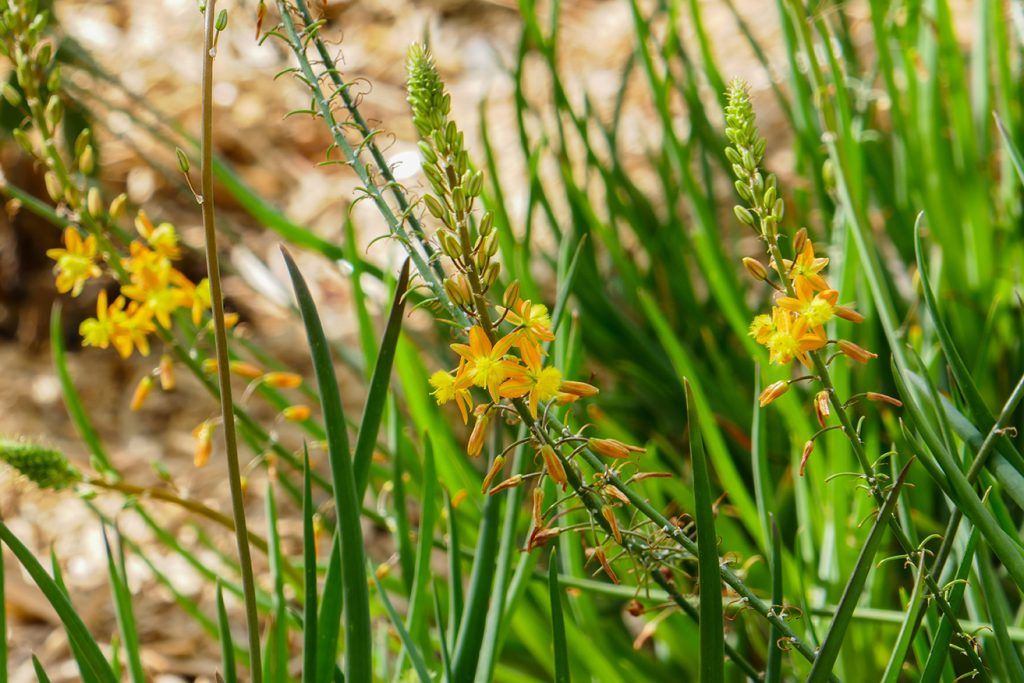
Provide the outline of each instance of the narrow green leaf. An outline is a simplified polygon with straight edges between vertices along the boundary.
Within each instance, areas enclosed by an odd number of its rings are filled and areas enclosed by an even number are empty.
[[[562,590],[559,584],[558,575],[557,547],[554,547],[549,555],[548,579],[551,614],[552,639],[554,652],[555,683],[569,683],[571,679],[569,665],[568,650],[565,631],[565,624],[562,607],[561,594]]]
[[[136,624],[132,606],[132,597],[125,571],[124,553],[122,543],[118,543],[116,555],[111,545],[105,523],[102,530],[107,561],[108,574],[114,599],[118,629],[126,656],[130,678],[133,683],[144,683],[145,679],[140,654],[140,646]],[[115,528],[114,532],[119,538],[119,533]]]
[[[444,676],[442,680],[451,682],[452,678],[452,674],[448,638],[445,631],[441,626],[444,622],[437,582],[436,579],[433,584],[432,595],[435,613],[435,618],[437,625],[437,632]],[[457,555],[457,553],[451,553]]]
[[[1008,610],[1009,601],[995,574],[990,554],[985,544],[980,544],[976,558],[976,566],[981,579],[980,593],[986,604],[996,643],[996,647],[1003,666],[1009,676],[1009,680],[1024,681],[1024,669],[1018,649],[1009,636],[1007,630],[1012,618]]]
[[[344,596],[345,642],[345,677],[347,683],[370,683],[372,679],[372,638],[365,554],[362,537],[360,509],[339,389],[325,334],[309,290],[299,270],[287,250],[282,249],[305,325],[320,393],[328,444],[328,449],[338,521],[338,531],[341,544],[342,578]]]
[[[913,591],[906,609],[906,616],[902,624],[896,643],[891,652],[890,657],[883,675],[882,683],[897,683],[902,673],[903,665],[909,651],[914,634],[915,626],[918,622],[919,616],[924,605],[924,599],[927,593],[926,583],[924,579],[924,573],[927,569],[923,560],[919,560]]]
[[[304,577],[303,588],[303,658],[302,683],[316,683],[317,665],[317,596],[318,588],[316,543],[314,525],[314,504],[312,493],[308,448],[304,443],[303,498],[303,573]]]
[[[218,580],[216,590],[216,596],[219,638],[221,647],[221,651],[223,671],[222,673],[225,683],[237,683],[237,678],[235,656],[235,649],[231,632],[230,623],[224,600],[222,586]]]
[[[369,571],[385,609],[405,649],[408,654],[421,683],[432,683],[433,680],[427,667],[422,653],[402,622],[400,615],[396,611],[375,572]]]
[[[448,535],[449,585],[449,600],[448,639],[453,642],[458,632],[462,616],[464,602],[462,578],[463,574],[460,553],[461,546],[457,518],[450,494],[446,490],[445,497],[447,516]]]
[[[416,641],[424,645],[429,642],[426,636],[426,620],[429,604],[428,587],[431,581],[431,559],[434,539],[433,530],[436,518],[437,481],[434,456],[434,448],[429,435],[424,441],[424,460],[421,497],[421,513],[413,587],[409,597],[409,608],[405,624],[406,629]]]
[[[273,604],[269,631],[265,645],[265,655],[263,659],[263,678],[270,683],[287,683],[288,646],[287,641],[288,622],[287,604],[284,592],[283,566],[284,560],[278,528],[278,517],[274,483],[272,479],[267,482],[265,501],[269,550],[268,554],[271,584],[273,588]]]
[[[907,463],[902,470],[888,494],[883,505],[878,514],[859,555],[857,562],[845,587],[844,592],[808,677],[808,683],[819,683],[828,679],[837,659],[856,606],[860,599],[875,557],[890,519],[895,508],[899,493],[908,475],[911,463]]]
[[[410,262],[407,258],[403,265],[395,291],[388,319],[370,381],[368,393],[355,447],[353,463],[357,498],[361,500],[366,489],[373,452],[376,446],[379,429],[386,402],[398,340],[402,324],[410,273]]]
[[[38,683],[50,683],[50,679],[43,668],[42,665],[35,654],[32,654],[32,660],[33,668],[37,678]]]
[[[771,552],[772,606],[782,605],[784,601],[782,555],[782,544],[778,527],[773,513],[769,513],[769,518],[771,533]],[[782,635],[773,624],[769,630],[768,652],[764,677],[765,683],[778,683],[781,679],[782,651],[777,643]]]
[[[87,629],[64,592],[45,570],[27,547],[23,545],[4,523],[0,520],[0,541],[6,544],[40,589],[63,623],[70,639],[82,654],[83,661],[89,673],[103,683],[116,683],[117,679],[94,638]]]
[[[699,651],[701,683],[718,683],[724,680],[724,621],[717,534],[715,528],[713,505],[715,498],[711,491],[707,459],[704,451],[700,420],[689,381],[684,380],[691,461],[693,470],[698,551],[699,594],[700,602],[699,616],[700,646]]]
[[[317,683],[332,680],[332,673],[336,668],[340,628],[340,616],[342,612],[344,599],[342,584],[341,544],[339,538],[339,532],[335,531],[332,537],[332,543],[324,583],[323,596],[320,603],[317,632],[318,636],[316,674]]]
[[[54,363],[61,386],[64,400],[68,413],[76,429],[90,451],[94,465],[103,470],[107,474],[116,475],[116,471],[103,448],[99,435],[93,427],[75,386],[67,367],[62,318],[62,310],[59,302],[54,304],[50,320],[50,339]]]
[[[930,650],[921,675],[920,680],[925,683],[933,683],[940,680],[950,651],[950,642],[954,631],[952,623],[944,614],[933,636]],[[958,612],[961,608],[966,590],[966,583],[969,577],[980,535],[976,526],[972,531],[965,546],[964,551],[948,596],[948,601],[952,610]]]

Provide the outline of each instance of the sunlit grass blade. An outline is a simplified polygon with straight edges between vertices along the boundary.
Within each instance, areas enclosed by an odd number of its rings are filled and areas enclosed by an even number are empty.
[[[308,448],[304,443],[303,505],[302,510],[303,533],[303,616],[302,683],[316,683],[317,665],[317,626],[318,586],[316,541],[314,523],[314,504],[312,493]]]
[[[270,625],[265,644],[265,653],[263,659],[263,679],[269,683],[287,683],[288,650],[288,641],[287,604],[284,592],[283,565],[285,561],[281,548],[281,542],[278,527],[278,515],[273,478],[266,485],[265,503],[269,549],[268,557],[269,561],[273,600]]]
[[[38,683],[50,683],[50,679],[36,655],[34,653],[31,658],[35,675]]]
[[[371,377],[364,411],[360,425],[353,458],[353,464],[357,496],[360,500],[366,488],[369,477],[369,471],[390,384],[394,359],[402,324],[410,273],[410,262],[408,258],[403,265],[396,287],[387,322]]]
[[[722,590],[720,575],[720,559],[718,553],[718,538],[715,528],[713,504],[715,498],[711,492],[707,458],[704,451],[701,424],[690,383],[684,379],[686,399],[689,444],[693,473],[698,550],[700,638],[700,680],[704,683],[717,683],[724,680],[724,628]]]
[[[557,546],[549,555],[548,581],[551,610],[551,619],[552,639],[554,654],[555,683],[569,683],[571,679],[569,666],[568,649],[565,632],[565,624],[562,606],[561,588],[559,584],[558,575]]]
[[[114,599],[118,629],[126,657],[130,679],[134,683],[142,683],[146,680],[142,665],[139,638],[132,603],[132,596],[126,575],[123,545],[118,542],[116,551],[112,548],[107,528],[104,523],[103,530],[104,547],[106,552],[108,574]],[[115,527],[114,534],[119,539],[120,534]]]
[[[404,625],[400,616],[395,609],[375,572],[369,571],[388,616],[400,639],[421,683],[432,683],[433,679],[427,667],[422,653]]]
[[[80,653],[88,674],[102,683],[116,683],[117,679],[94,638],[89,632],[68,598],[65,592],[45,570],[28,548],[12,533],[5,523],[0,522],[0,540],[9,548],[52,606],[61,620],[68,634],[69,639]]]
[[[372,679],[372,639],[365,555],[361,526],[361,517],[339,388],[327,342],[314,302],[307,286],[295,263],[286,250],[282,250],[284,255],[304,322],[318,384],[327,435],[328,449],[341,546],[342,576],[344,599],[345,639],[345,676],[347,683],[369,683]]]
[[[892,514],[895,509],[898,496],[906,480],[911,462],[903,468],[888,494],[862,547],[856,564],[847,582],[842,598],[816,657],[808,678],[808,683],[819,683],[828,679],[836,662],[855,609],[862,596],[862,592]]]
[[[231,631],[230,621],[225,605],[222,587],[218,581],[216,589],[216,597],[217,619],[223,669],[221,673],[226,683],[237,683],[237,678],[235,656],[235,648]]]
[[[66,353],[62,320],[62,310],[60,304],[56,303],[51,311],[50,324],[50,341],[54,363],[61,386],[63,398],[69,415],[77,431],[88,448],[94,465],[105,474],[116,476],[116,472],[103,447],[99,436],[86,412],[67,367]]]

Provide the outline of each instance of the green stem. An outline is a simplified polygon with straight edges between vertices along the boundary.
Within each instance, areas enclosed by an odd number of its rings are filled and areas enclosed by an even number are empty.
[[[214,209],[212,142],[213,134],[213,67],[215,55],[215,0],[206,0],[202,87],[201,181],[200,196],[215,335],[215,341],[220,389],[220,400],[224,431],[234,525],[243,585],[249,646],[251,681],[260,683],[262,678],[259,625],[253,571],[245,513],[233,404],[222,287],[220,275]]]

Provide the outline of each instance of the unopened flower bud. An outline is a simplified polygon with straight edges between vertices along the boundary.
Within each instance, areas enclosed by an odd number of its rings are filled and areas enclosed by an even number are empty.
[[[15,87],[8,82],[4,81],[1,87],[4,99],[13,107],[18,107],[21,103],[21,96]]]
[[[254,364],[245,361],[235,360],[229,361],[229,369],[233,374],[250,379],[258,379],[264,375],[263,370]]]
[[[134,391],[130,406],[130,410],[134,412],[140,410],[146,399],[150,393],[154,385],[154,381],[152,376],[148,375],[141,379]]]
[[[140,209],[137,214],[134,223],[135,228],[139,235],[147,239],[151,236],[155,228],[153,224],[144,210]]]
[[[102,197],[98,188],[96,187],[91,187],[87,194],[87,209],[90,215],[96,218],[101,216],[103,211]]]
[[[64,193],[61,185],[57,177],[53,172],[47,171],[44,176],[45,185],[49,196],[55,202],[59,202],[63,199]]]
[[[108,212],[112,221],[117,221],[122,215],[127,202],[127,194],[121,193],[113,199],[108,210]]]
[[[748,209],[740,205],[736,205],[734,208],[734,212],[738,220],[747,225],[754,227],[756,220],[754,214]]]
[[[815,415],[820,426],[824,428],[830,413],[829,395],[827,391],[820,391],[815,395],[814,402]]]
[[[303,382],[302,376],[296,373],[288,372],[271,372],[262,376],[263,382],[271,387],[279,389],[291,389],[298,388]]]
[[[511,309],[515,307],[519,300],[519,296],[520,286],[518,280],[513,280],[506,288],[502,298],[503,306]]]
[[[783,395],[789,390],[790,386],[789,382],[785,381],[776,381],[765,388],[761,393],[759,397],[759,406],[764,407],[771,403]]]
[[[175,151],[180,171],[184,174],[188,173],[190,169],[190,162],[185,152],[180,148],[176,146]]]
[[[865,396],[869,401],[886,403],[895,407],[902,407],[903,403],[899,399],[885,394],[874,392],[867,392]]]
[[[216,359],[209,358],[203,360],[201,364],[201,368],[203,373],[209,375],[217,373],[218,364]]]
[[[477,416],[474,428],[470,436],[467,448],[467,452],[470,457],[476,457],[481,453],[483,446],[489,421],[489,415],[485,413]]]
[[[799,469],[799,476],[804,476],[805,468],[807,462],[814,449],[814,440],[808,440],[803,447]]]
[[[483,480],[481,488],[481,493],[486,492],[493,480],[504,467],[506,459],[503,455],[497,455]]]
[[[619,579],[611,566],[606,554],[602,546],[597,546],[594,550],[594,555],[598,560],[605,573],[614,584],[618,584],[620,583]]]
[[[226,28],[228,21],[228,14],[226,9],[222,9],[219,13],[215,21],[215,28],[218,32],[222,31]]]
[[[196,440],[196,444],[194,452],[194,466],[198,468],[205,466],[208,461],[212,451],[212,441],[214,426],[210,421],[204,421],[193,430],[193,436]]]
[[[870,359],[877,358],[877,354],[871,352],[848,340],[840,340],[836,343],[842,353],[856,362],[865,363]]]
[[[551,479],[561,486],[564,491],[567,484],[566,472],[558,455],[550,445],[545,445],[540,449],[540,454],[544,462],[545,468]]]
[[[595,452],[605,456],[620,459],[628,458],[631,453],[643,453],[646,449],[640,447],[629,445],[615,439],[605,438],[590,438],[588,441],[588,447]]]
[[[165,354],[161,357],[159,369],[159,375],[161,387],[164,391],[173,391],[176,385],[174,369],[174,363],[172,358],[169,354]]]
[[[856,311],[849,307],[845,306],[836,306],[834,310],[837,317],[856,323],[861,323],[864,321],[864,317]]]
[[[559,391],[565,393],[574,395],[578,397],[589,397],[599,394],[599,389],[591,384],[583,382],[566,380],[561,382],[559,386]]]
[[[807,229],[802,227],[795,233],[793,243],[793,250],[795,254],[799,254],[803,251],[807,241],[808,236]]]
[[[78,167],[80,172],[85,175],[91,175],[95,167],[95,155],[93,145],[87,145],[78,159]]]
[[[524,479],[522,475],[517,474],[510,477],[489,490],[487,495],[492,495],[508,489],[517,487],[522,484]]]
[[[286,407],[281,414],[287,420],[293,422],[303,422],[309,419],[311,415],[311,410],[309,406],[300,404],[297,404]]]
[[[763,281],[767,280],[768,276],[767,268],[759,261],[753,258],[745,257],[742,260],[743,265],[751,276],[756,280]]]
[[[618,525],[617,518],[615,514],[614,509],[607,505],[601,507],[601,513],[610,528],[611,532],[617,543],[622,544],[622,535]]]

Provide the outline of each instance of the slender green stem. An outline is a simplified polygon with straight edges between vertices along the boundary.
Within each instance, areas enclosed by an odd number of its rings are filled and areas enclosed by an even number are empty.
[[[200,198],[205,236],[205,244],[213,314],[220,395],[234,524],[242,577],[249,646],[251,681],[260,683],[262,676],[259,627],[254,578],[245,513],[233,404],[222,287],[220,275],[214,208],[212,141],[213,135],[213,67],[216,54],[215,41],[215,0],[206,0],[202,87],[201,180]]]

